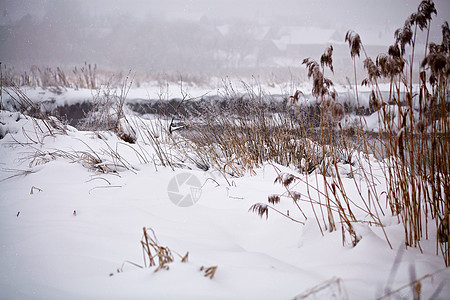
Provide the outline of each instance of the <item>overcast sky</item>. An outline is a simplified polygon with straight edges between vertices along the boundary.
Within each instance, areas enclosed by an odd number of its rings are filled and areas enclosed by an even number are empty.
[[[47,20],[47,25],[42,27],[49,39],[44,42],[58,45],[58,30],[66,30],[69,36],[64,36],[64,44],[70,44],[70,38],[76,28],[87,28],[85,22],[93,22],[96,18],[106,20],[101,26],[106,27],[105,22],[115,24],[114,30],[125,31],[139,22],[143,24],[152,20],[162,20],[168,24],[181,20],[198,21],[204,15],[214,24],[242,21],[257,25],[290,25],[319,27],[339,30],[343,32],[352,29],[359,31],[371,29],[392,36],[395,29],[402,26],[406,17],[416,10],[420,1],[410,0],[219,0],[0,0],[0,25],[8,25],[15,24],[29,13],[35,25],[50,16],[60,15],[63,20]],[[38,32],[34,32],[28,36],[22,32],[13,33],[2,30],[0,34],[0,43],[10,42],[10,47],[0,45],[0,59],[12,57],[19,61],[23,52],[23,60],[33,60],[33,50],[37,44],[31,40]],[[433,29],[432,36],[440,43],[440,27],[450,14],[450,0],[435,0],[438,15],[433,17]],[[98,45],[90,45],[87,39],[82,41],[83,46],[82,50],[77,48],[77,59],[83,60],[82,53],[86,53],[85,60],[107,55],[98,50]],[[142,31],[136,30],[128,32],[127,41],[121,40],[125,46],[133,43],[132,38],[138,39],[142,37]],[[55,49],[49,49],[47,58],[51,60],[51,55],[62,55]],[[18,44],[29,48],[29,52],[17,51]],[[68,23],[74,13],[78,14],[72,23]],[[66,27],[55,28],[63,22]],[[70,45],[70,49],[74,49],[79,45]],[[80,20],[80,15],[90,16]],[[169,29],[171,35],[175,29]],[[118,42],[113,46],[118,48]],[[110,62],[116,61],[111,57]],[[121,33],[117,33],[119,40]]]
[[[386,22],[399,26],[404,18],[417,8],[419,1],[409,0],[276,0],[146,0],[1,0],[2,19],[7,13],[12,19],[17,19],[28,13],[42,16],[48,7],[57,3],[69,6],[77,2],[87,9],[98,14],[123,13],[127,12],[142,17],[158,14],[171,17],[175,15],[195,18],[202,15],[207,15],[213,18],[225,18],[232,17],[249,19],[263,22],[268,19],[277,20],[284,22],[290,18],[299,18],[315,24],[319,21],[332,26],[357,26],[372,25],[385,26]],[[450,0],[435,0],[439,15],[436,21],[445,20],[450,15]]]

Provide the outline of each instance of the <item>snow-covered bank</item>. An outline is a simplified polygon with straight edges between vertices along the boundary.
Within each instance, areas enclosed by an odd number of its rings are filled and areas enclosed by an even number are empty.
[[[298,103],[310,108],[321,101],[311,95],[312,85],[306,82],[294,86],[292,82],[276,85],[264,85],[255,80],[247,82],[237,78],[231,79],[227,78],[223,80],[216,79],[205,85],[198,85],[191,83],[170,83],[150,82],[140,84],[138,88],[134,85],[119,87],[112,87],[104,86],[97,89],[78,89],[59,87],[39,88],[21,87],[18,94],[15,88],[5,88],[3,95],[2,108],[9,110],[19,109],[17,104],[24,95],[31,101],[39,106],[42,111],[61,117],[69,121],[71,125],[76,126],[85,118],[85,114],[97,103],[107,102],[115,98],[123,98],[125,103],[134,111],[139,114],[177,114],[176,105],[172,101],[180,102],[184,98],[187,111],[192,108],[192,104],[200,100],[208,102],[221,101],[225,103],[231,99],[245,99],[261,100],[267,103],[280,104],[294,94],[298,89],[302,94]],[[370,110],[370,101],[371,89],[366,86],[358,86],[358,100],[357,102],[354,86],[336,85],[337,101],[346,107],[347,117],[342,123],[345,127],[349,124],[358,124],[363,130],[378,132],[379,126],[377,111]],[[390,88],[389,84],[380,84],[380,92],[384,99],[389,99]],[[360,113],[364,116],[355,115],[358,106]],[[200,108],[195,106],[193,110],[197,110]],[[414,103],[418,102],[415,96]],[[397,113],[394,108],[393,114]]]
[[[209,84],[199,85],[191,83],[175,82],[149,82],[140,84],[138,88],[134,85],[125,89],[126,100],[131,102],[139,100],[147,101],[179,99],[196,99],[207,96],[213,97],[230,96],[230,94],[241,95],[248,94],[250,91],[267,97],[274,96],[281,96],[288,97],[294,94],[296,90],[300,90],[304,94],[306,103],[311,105],[314,101],[318,101],[311,96],[312,85],[307,82],[300,83],[288,82],[280,84],[264,84],[252,79],[248,80],[236,78],[231,79],[227,78],[222,80],[217,79],[213,80]],[[97,89],[79,89],[60,87],[50,87],[46,88],[36,87],[21,87],[20,90],[35,103],[43,103],[47,105],[49,109],[57,106],[72,105],[87,101],[92,101],[92,99],[103,95],[107,92],[109,94],[120,94],[122,87],[118,87],[102,86]],[[339,98],[342,103],[351,101],[356,103],[355,93],[353,85],[336,85],[335,88]],[[359,106],[363,107],[369,107],[369,97],[371,89],[365,86],[357,86],[360,100]],[[16,98],[17,97],[13,89],[4,88],[8,93],[3,92],[3,102],[6,104],[12,101],[9,93]],[[380,84],[380,91],[389,95],[389,84]]]
[[[371,226],[363,222],[354,225],[360,240],[356,246],[342,245],[341,231],[327,232],[322,236],[314,219],[309,202],[299,202],[309,219],[302,226],[270,211],[268,220],[248,212],[250,205],[267,200],[267,195],[284,192],[284,187],[273,184],[278,171],[291,173],[305,180],[305,175],[284,167],[267,164],[240,178],[229,178],[230,186],[218,171],[202,171],[187,163],[173,170],[151,162],[144,164],[141,155],[154,156],[156,150],[145,144],[126,144],[111,133],[80,131],[68,126],[64,135],[56,129],[53,136],[43,129],[43,133],[37,132],[31,117],[2,111],[1,120],[8,132],[0,142],[0,265],[0,298],[74,298],[243,299],[290,299],[309,292],[312,299],[372,299],[396,290],[395,296],[411,298],[413,293],[409,283],[421,278],[421,297],[444,299],[450,294],[450,270],[444,267],[442,257],[436,256],[434,239],[421,241],[422,254],[418,248],[404,248],[404,228],[395,217],[385,216],[382,221],[393,250],[389,247],[379,226]],[[168,270],[141,269],[123,261],[144,265],[141,242],[143,226],[152,228],[161,244],[182,255],[189,251],[188,263],[182,263],[177,257]],[[168,193],[168,184],[174,176],[186,171],[201,181],[201,197],[195,205],[183,208],[173,204]],[[284,197],[277,208],[295,218],[302,218],[290,199]],[[352,200],[358,201],[352,178],[343,178]],[[201,267],[219,266],[213,279],[204,276]],[[380,169],[373,169],[381,191],[385,184]],[[85,153],[96,153],[101,162],[92,163]],[[304,195],[309,194],[302,183],[292,188]],[[366,214],[359,210],[358,220],[369,220]],[[114,160],[114,151],[120,153],[122,161]],[[362,190],[368,189],[361,180]],[[323,288],[310,291],[318,285]],[[137,152],[140,145],[145,151]]]

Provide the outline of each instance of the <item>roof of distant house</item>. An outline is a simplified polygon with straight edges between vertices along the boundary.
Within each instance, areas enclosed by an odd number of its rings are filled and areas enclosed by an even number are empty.
[[[277,32],[272,34],[272,39],[276,46],[281,50],[285,50],[288,45],[315,45],[338,44],[345,44],[345,36],[346,32],[333,29],[327,29],[311,27],[291,26],[293,27],[282,27],[275,31]],[[371,46],[387,46],[393,43],[393,33],[389,32],[372,30],[364,30],[358,32],[360,35],[364,45]]]

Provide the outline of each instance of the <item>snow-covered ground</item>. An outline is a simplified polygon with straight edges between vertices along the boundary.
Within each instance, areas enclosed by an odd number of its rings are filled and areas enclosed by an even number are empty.
[[[311,95],[312,84],[307,82],[289,82],[274,84],[266,84],[254,79],[228,78],[224,79],[212,78],[209,83],[200,85],[190,82],[157,82],[157,81],[141,83],[138,88],[134,83],[128,88],[124,89],[127,91],[126,96],[127,101],[144,100],[166,100],[187,98],[192,99],[200,98],[204,96],[223,96],[233,92],[237,94],[247,94],[250,90],[258,95],[260,92],[264,95],[269,96],[289,96],[294,94],[297,89],[302,91],[309,103],[315,101]],[[95,97],[104,93],[104,92],[120,94],[121,86],[101,86],[97,89],[79,89],[59,87],[57,88],[51,87],[47,88],[35,87],[21,87],[21,91],[36,103],[51,103],[57,106],[71,105],[85,101],[90,101]],[[337,84],[334,87],[341,101],[355,101],[355,97],[354,86]],[[358,86],[361,107],[368,107],[369,103],[368,97],[371,90],[368,86]],[[380,84],[380,90],[385,93],[389,93],[389,84]],[[9,95],[3,92],[3,102],[11,101]],[[15,97],[14,91],[9,92]]]
[[[67,127],[65,135],[55,128],[53,137],[41,122],[14,112],[2,111],[0,117],[1,126],[0,157],[0,298],[81,299],[115,298],[182,299],[304,299],[374,299],[394,290],[393,299],[412,298],[413,293],[410,282],[421,278],[421,297],[446,300],[450,294],[450,269],[446,268],[441,256],[437,256],[433,234],[421,243],[423,253],[417,248],[404,249],[404,226],[393,216],[384,216],[382,222],[393,250],[388,244],[380,227],[361,222],[354,225],[360,240],[355,247],[342,242],[341,230],[321,234],[308,201],[299,203],[309,219],[304,219],[289,198],[283,198],[277,209],[305,222],[303,226],[271,211],[267,220],[247,211],[254,203],[267,203],[268,195],[286,192],[281,185],[273,185],[278,172],[288,172],[306,180],[305,175],[284,167],[265,164],[243,177],[224,179],[220,173],[212,170],[204,171],[186,163],[174,169],[159,165],[153,147],[141,144],[127,145],[110,132],[95,133]],[[189,251],[188,261],[184,262],[174,253],[175,262],[168,264],[169,269],[155,272],[156,267],[140,268],[134,264],[145,266],[141,242],[144,227],[153,229],[160,244],[183,256]],[[169,182],[181,172],[198,178],[202,195],[194,205],[180,208],[171,201]],[[82,95],[88,97],[91,91],[68,91],[56,97],[56,102],[70,101]],[[344,178],[343,182],[353,201],[359,202],[353,179]],[[378,189],[381,193],[385,185],[381,170],[374,168],[375,175],[380,181]],[[151,98],[141,90],[129,92],[128,98]],[[308,194],[305,184],[300,183],[292,188],[304,196]],[[205,268],[218,266],[213,278],[205,277]],[[190,94],[195,97],[209,91],[191,89]],[[367,222],[368,216],[361,210],[356,219]],[[100,160],[94,168],[89,153]],[[179,194],[189,194],[189,189],[180,187]],[[49,91],[31,91],[38,97]],[[360,180],[362,190],[368,188]],[[36,124],[44,131],[38,132]]]

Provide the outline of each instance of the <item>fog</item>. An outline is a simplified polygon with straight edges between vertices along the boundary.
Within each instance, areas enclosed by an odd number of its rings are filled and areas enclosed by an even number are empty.
[[[373,55],[385,50],[392,41],[395,29],[402,26],[406,17],[416,10],[420,1],[402,0],[351,0],[346,1],[328,0],[282,0],[278,1],[254,0],[166,0],[162,1],[126,0],[2,0],[0,4],[0,62],[11,66],[24,67],[32,65],[59,66],[66,67],[88,63],[96,64],[101,68],[116,70],[134,70],[140,72],[212,73],[222,71],[250,68],[258,69],[286,67],[298,67],[305,56],[320,56],[322,50],[331,42],[336,48],[336,63],[345,64],[348,57],[343,39],[347,30],[352,29],[360,33],[363,42]],[[434,2],[439,13],[433,17],[431,39],[440,42],[440,27],[450,14],[450,0],[438,0]]]

